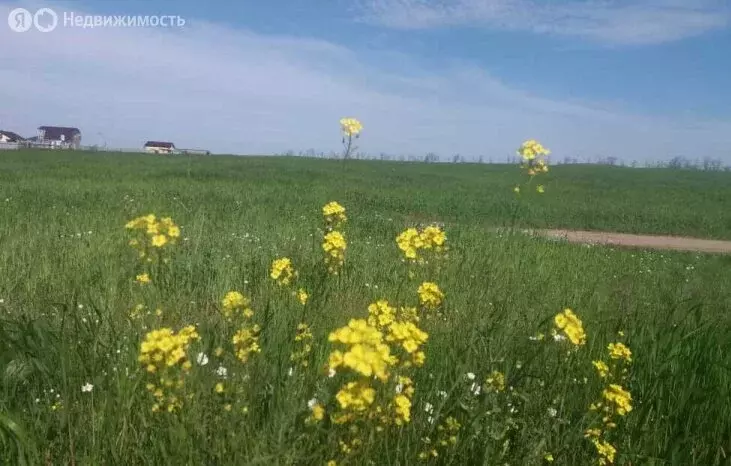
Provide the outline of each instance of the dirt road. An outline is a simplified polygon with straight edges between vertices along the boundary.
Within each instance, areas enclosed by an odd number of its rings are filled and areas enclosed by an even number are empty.
[[[701,252],[712,253],[731,254],[731,241],[711,240],[683,237],[640,235],[617,233],[586,231],[548,230],[529,230],[525,232],[548,237],[565,239],[570,242],[612,245],[643,248]]]

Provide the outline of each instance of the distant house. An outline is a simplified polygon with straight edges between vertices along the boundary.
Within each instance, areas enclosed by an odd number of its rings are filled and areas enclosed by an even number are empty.
[[[0,143],[16,143],[23,142],[25,139],[16,133],[10,131],[0,130]]]
[[[80,148],[81,137],[81,133],[78,128],[68,127],[44,126],[38,128],[38,144],[48,145],[52,147],[76,149]]]
[[[159,154],[163,153],[168,154],[175,152],[175,145],[171,142],[147,141],[144,146],[145,152]]]

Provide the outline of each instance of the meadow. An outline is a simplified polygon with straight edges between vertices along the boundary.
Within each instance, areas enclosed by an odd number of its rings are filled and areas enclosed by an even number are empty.
[[[526,178],[517,165],[433,164],[271,157],[186,157],[76,152],[3,151],[0,156],[0,457],[7,464],[149,465],[172,464],[441,464],[540,465],[546,464],[731,465],[731,256],[632,250],[571,244],[529,237],[494,227],[564,228],[731,239],[731,173],[571,165],[554,167],[540,178],[546,193],[512,189]],[[324,261],[323,238],[340,214],[324,215],[323,206],[334,201],[345,208],[346,220],[335,228],[347,239],[343,265],[331,254],[332,274]],[[272,278],[273,261],[288,257],[297,276],[282,262]],[[410,245],[422,241],[412,251],[423,263],[408,259]],[[160,233],[166,244],[146,244]],[[442,295],[423,283],[436,284]]]

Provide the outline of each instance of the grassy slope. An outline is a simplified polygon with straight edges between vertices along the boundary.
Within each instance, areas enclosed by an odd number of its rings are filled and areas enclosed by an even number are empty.
[[[414,301],[413,285],[400,286],[403,270],[392,240],[408,221],[445,220],[452,257],[436,280],[447,293],[448,322],[425,324],[430,336],[426,366],[415,378],[418,393],[410,428],[390,440],[367,443],[367,455],[380,465],[413,459],[429,426],[422,406],[427,401],[437,405],[436,391],[450,390],[449,413],[476,420],[475,408],[462,413],[451,400],[461,394],[457,381],[468,371],[483,379],[494,368],[505,372],[518,391],[529,393],[516,416],[507,458],[497,459],[506,439],[461,438],[455,464],[539,464],[543,449],[556,453],[558,464],[587,464],[592,448],[581,439],[581,414],[600,388],[596,380],[577,388],[571,379],[593,376],[588,360],[599,358],[617,330],[624,329],[635,356],[631,385],[636,407],[621,428],[617,443],[620,453],[633,464],[724,465],[731,450],[730,352],[731,264],[728,257],[634,252],[490,235],[483,227],[509,222],[516,174],[504,166],[438,166],[359,162],[344,166],[334,161],[254,158],[174,159],[114,154],[0,153],[0,367],[3,371],[1,405],[57,463],[74,453],[78,464],[242,464],[256,459],[265,464],[286,463],[288,457],[316,465],[329,457],[321,439],[294,435],[301,424],[296,417],[315,390],[318,373],[294,381],[286,376],[292,329],[301,316],[298,306],[277,295],[265,278],[273,257],[291,256],[314,297],[305,317],[315,327],[317,364],[327,357],[328,345],[322,342],[328,331],[363,313],[368,303],[380,298]],[[253,297],[257,318],[266,319],[262,357],[247,385],[256,395],[249,419],[228,415],[203,395],[178,422],[161,421],[147,412],[145,394],[135,378],[137,344],[145,333],[125,318],[141,294],[130,278],[137,272],[121,227],[130,217],[151,212],[170,215],[183,226],[183,241],[170,279],[149,296],[166,309],[163,318],[151,317],[148,326],[202,323],[208,353],[218,342],[217,302],[228,289],[239,289]],[[521,213],[521,222],[530,226],[592,228],[729,238],[729,212],[721,207],[729,192],[728,175],[560,166],[545,179],[548,193]],[[348,208],[349,264],[341,279],[317,288],[320,252],[317,230],[321,205],[335,198]],[[568,369],[552,345],[536,345],[528,339],[565,305],[574,308],[584,321],[589,337],[583,365]],[[210,378],[199,374],[192,385],[210,393]],[[545,417],[546,408],[557,400],[559,422]],[[78,388],[90,380],[95,386],[93,400]],[[67,409],[50,410],[58,391]]]

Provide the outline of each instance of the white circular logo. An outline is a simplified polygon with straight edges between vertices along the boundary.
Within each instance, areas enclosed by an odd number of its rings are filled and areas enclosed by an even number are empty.
[[[9,14],[8,19],[8,24],[11,29],[16,32],[25,32],[29,30],[33,24],[33,16],[27,9],[21,8],[17,8],[12,10]]]
[[[35,14],[33,18],[33,22],[36,28],[41,32],[49,32],[53,30],[57,27],[58,21],[58,16],[52,9],[48,8],[40,8]],[[38,18],[45,18],[47,14],[49,17],[44,20],[45,25],[41,24]]]

